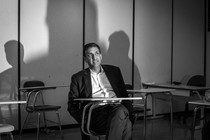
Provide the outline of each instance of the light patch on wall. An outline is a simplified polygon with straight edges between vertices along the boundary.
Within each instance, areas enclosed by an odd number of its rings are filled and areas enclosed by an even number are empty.
[[[104,42],[103,43],[107,50],[108,49],[109,43],[109,36],[113,33],[117,31],[123,30],[128,36],[131,43],[132,29],[132,2],[127,0],[111,0],[101,1],[95,0],[97,6],[98,14],[98,18],[97,16],[98,22],[98,28],[99,26],[98,33],[100,42]],[[130,52],[129,51],[129,56],[132,56]]]
[[[49,50],[49,33],[48,28],[46,22],[47,4],[47,0],[29,0],[31,1],[26,0],[22,0],[21,3],[21,41],[24,46],[24,55],[25,53],[24,60],[27,63],[48,56]]]

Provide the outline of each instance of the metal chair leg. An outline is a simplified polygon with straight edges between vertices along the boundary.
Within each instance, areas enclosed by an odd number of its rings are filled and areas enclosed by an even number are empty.
[[[143,140],[147,139],[146,138],[147,122],[147,110],[146,112],[147,108],[147,97],[148,96],[144,97],[144,133]]]
[[[38,112],[38,116],[37,129],[37,140],[39,140],[40,127],[40,114],[41,116],[40,112]]]
[[[28,119],[29,113],[27,113],[26,119],[25,119],[22,127],[21,128],[19,135],[21,137],[22,132],[25,125]],[[21,139],[21,138],[20,137],[20,139]]]
[[[14,140],[13,135],[14,134],[10,133],[9,134],[11,138],[11,140]]]
[[[197,110],[201,107],[199,106],[194,109],[193,121],[191,131],[191,140],[194,140],[194,136],[195,126],[196,120]]]
[[[64,138],[61,127],[61,123],[59,113],[57,110],[56,112],[58,120],[59,128],[62,140]]]
[[[47,125],[45,112],[43,112],[44,125],[46,129],[47,127]]]
[[[97,136],[97,140],[100,140],[102,138],[99,136]]]

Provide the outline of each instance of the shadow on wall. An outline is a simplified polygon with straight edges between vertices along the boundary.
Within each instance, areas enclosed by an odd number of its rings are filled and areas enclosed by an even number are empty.
[[[24,54],[24,48],[22,44],[21,43],[18,45],[18,44],[19,42],[15,40],[9,40],[4,44],[4,48],[6,56],[6,59],[8,63],[11,67],[0,73],[0,101],[17,100],[18,100],[18,46],[19,46],[21,51],[20,58],[21,65],[25,67],[25,64],[23,60]],[[1,105],[0,116],[3,120],[1,121],[6,122],[15,121],[16,116],[17,118],[17,114],[18,106],[16,105]],[[20,78],[23,79],[24,76]],[[11,122],[14,124],[15,124],[15,122]]]
[[[117,31],[113,33],[112,33],[109,38],[109,46],[108,50],[104,56],[103,57],[104,63],[116,65],[116,66],[120,67],[125,83],[127,83],[131,84],[132,82],[132,60],[130,57],[129,59],[130,41],[128,35],[123,31]],[[135,63],[134,64],[135,77],[138,82],[138,86],[135,88],[140,88],[141,86],[141,78],[140,73]]]

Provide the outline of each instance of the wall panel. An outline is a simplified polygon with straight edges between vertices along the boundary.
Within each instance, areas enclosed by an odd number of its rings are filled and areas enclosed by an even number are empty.
[[[174,5],[174,40],[173,61],[173,80],[175,81],[179,81],[186,75],[192,76],[197,74],[204,75],[204,0],[200,1],[194,0],[175,0]]]
[[[22,64],[21,79],[22,85],[25,80],[43,80],[48,86],[61,85],[70,85],[71,75],[78,71],[82,69],[82,52],[83,14],[83,0],[31,0],[21,0],[21,41],[24,47],[24,60]],[[75,123],[71,117],[67,110],[67,106],[69,87],[64,88],[57,88],[56,90],[46,91],[45,94],[47,101],[45,102],[52,104],[61,105],[62,107],[60,112],[62,120],[63,125],[71,123]],[[55,117],[54,115],[49,114],[48,118]]]
[[[17,17],[18,10],[18,6],[17,1],[11,0],[0,0],[0,20],[1,18],[0,27],[0,79],[0,101],[15,100],[17,100],[18,94],[18,60],[18,47],[17,43],[15,43],[11,40],[17,40],[18,36],[18,25],[17,27],[18,19],[18,15]],[[1,123],[8,123],[13,124],[17,129],[18,125],[18,106],[16,105],[1,105],[0,109],[0,113]]]
[[[134,69],[134,75],[139,75],[140,75],[142,82],[165,82],[170,80],[171,68],[170,63],[171,65],[171,1],[165,0],[157,0],[159,1],[153,0],[149,1],[141,0],[136,0],[136,7],[135,20],[136,18],[135,27],[135,45],[134,52],[136,69]],[[139,87],[141,81],[134,76],[135,87]]]
[[[132,1],[122,0],[108,0],[104,1],[92,0],[86,0],[85,7],[86,11],[85,12],[85,43],[91,42],[95,42],[99,44],[102,48],[103,54],[103,64],[108,64],[115,65],[121,68],[124,79],[126,83],[132,83],[132,31],[133,11],[132,9],[133,5]]]

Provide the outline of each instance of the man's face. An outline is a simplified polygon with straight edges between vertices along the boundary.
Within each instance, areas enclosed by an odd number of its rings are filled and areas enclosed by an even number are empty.
[[[100,66],[102,58],[102,56],[98,48],[96,47],[92,47],[88,49],[85,51],[85,58],[84,56],[85,61],[89,66],[91,68],[95,68],[99,66]]]

